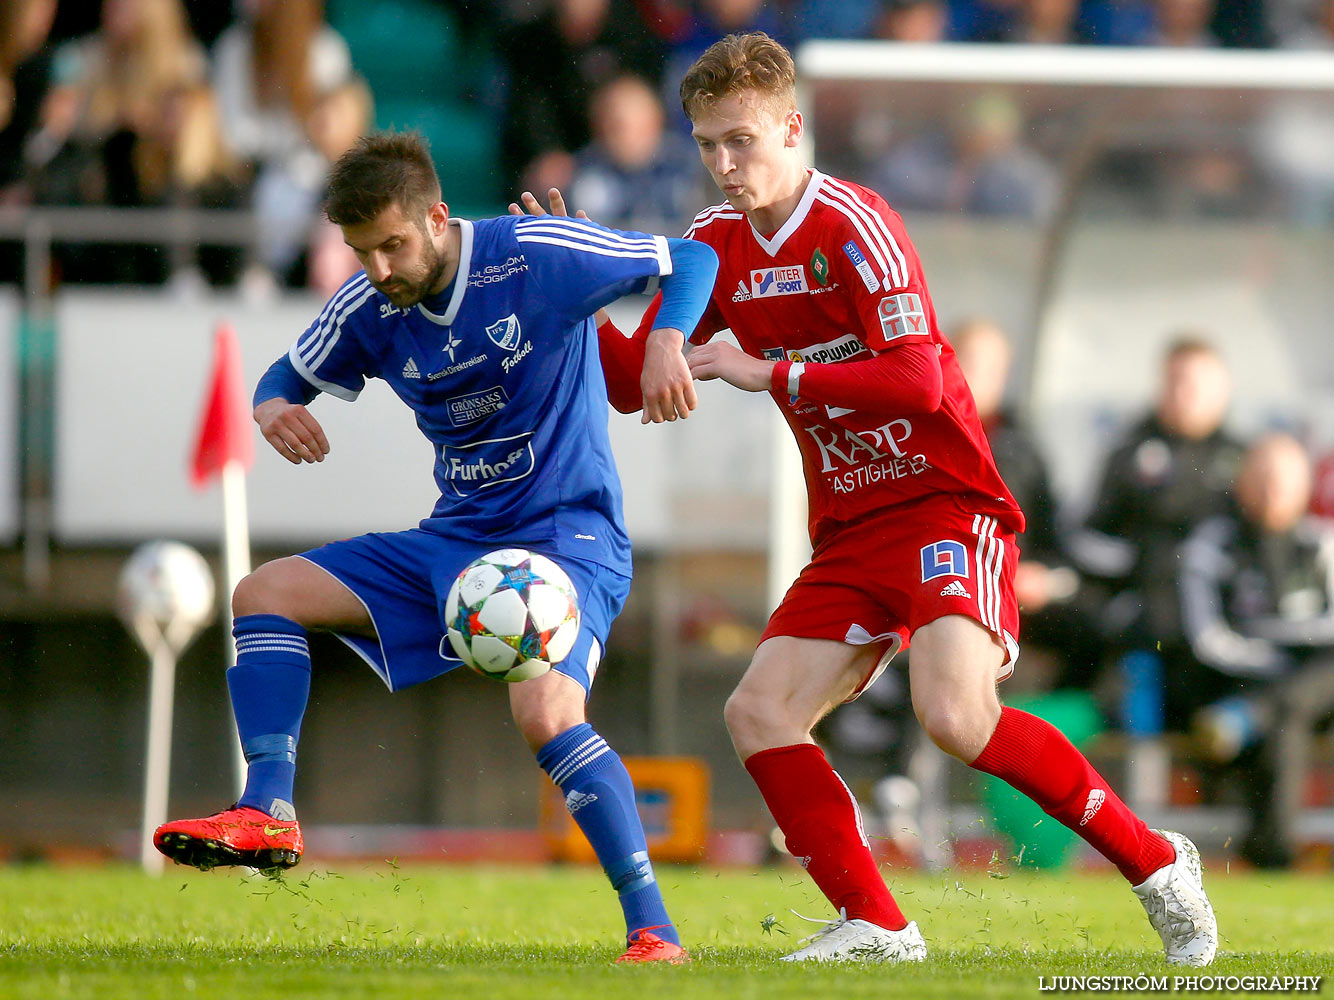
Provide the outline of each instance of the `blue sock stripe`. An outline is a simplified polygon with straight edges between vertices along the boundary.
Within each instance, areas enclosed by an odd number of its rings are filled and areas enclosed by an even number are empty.
[[[309,650],[306,642],[287,642],[241,639],[236,642],[237,655],[240,656],[248,653],[265,652],[284,652],[304,656],[309,656]]]
[[[550,773],[553,781],[558,785],[562,785],[573,775],[594,760],[609,752],[610,748],[601,737],[595,737],[584,744],[553,767]]]
[[[247,643],[257,641],[271,641],[283,643],[288,643],[304,647],[308,645],[306,637],[281,633],[269,632],[248,632],[236,637],[238,643]]]
[[[295,737],[286,733],[276,733],[253,737],[243,743],[243,752],[247,763],[281,761],[294,764],[296,760],[297,741]]]
[[[544,765],[556,783],[560,785],[560,780],[555,777],[559,773],[563,773],[567,764],[585,748],[600,741],[601,737],[594,732],[584,740],[567,753],[564,749],[558,749],[556,753],[549,755],[549,760]]]
[[[608,868],[608,876],[619,895],[625,895],[653,884],[656,880],[647,851],[641,851],[630,855],[618,864]]]

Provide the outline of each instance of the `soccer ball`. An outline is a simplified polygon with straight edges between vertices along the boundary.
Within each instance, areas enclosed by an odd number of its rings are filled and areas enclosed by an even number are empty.
[[[564,571],[549,558],[519,548],[494,550],[472,562],[456,578],[447,596],[445,612],[448,642],[461,660],[480,675],[505,682],[517,682],[540,676],[569,654],[581,625],[575,587]]]
[[[172,647],[180,649],[213,618],[214,602],[214,578],[208,564],[196,550],[180,542],[161,540],[146,543],[137,548],[123,568],[119,580],[117,600],[120,617],[147,646],[156,640],[156,635],[164,636]]]

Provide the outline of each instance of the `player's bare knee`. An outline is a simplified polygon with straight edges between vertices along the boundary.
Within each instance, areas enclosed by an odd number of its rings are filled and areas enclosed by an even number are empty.
[[[724,705],[724,721],[737,753],[742,759],[761,750],[792,742],[800,736],[792,732],[794,725],[787,717],[780,702],[744,688],[737,688]]]
[[[935,702],[926,704],[914,704],[915,713],[926,734],[941,750],[967,763],[976,758],[988,741],[995,725],[982,706],[961,706]]]
[[[235,617],[256,614],[274,614],[295,618],[294,608],[290,599],[291,587],[287,585],[286,574],[283,564],[287,560],[276,560],[262,565],[243,578],[237,585],[232,596],[232,610]]]

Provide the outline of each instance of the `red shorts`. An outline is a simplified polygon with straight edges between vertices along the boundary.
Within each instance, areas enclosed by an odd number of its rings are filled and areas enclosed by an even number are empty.
[[[918,628],[946,615],[964,615],[977,621],[995,636],[1006,653],[996,679],[1001,682],[1012,674],[1018,655],[1018,610],[1012,584],[1019,555],[1013,533],[991,516],[968,511],[965,498],[939,495],[881,512],[846,526],[824,539],[770,618],[760,642],[777,635],[829,639],[857,645],[884,643],[884,654],[853,697],[874,681]]]

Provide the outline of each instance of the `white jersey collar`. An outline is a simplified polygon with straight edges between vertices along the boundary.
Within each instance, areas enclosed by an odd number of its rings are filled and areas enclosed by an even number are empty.
[[[747,220],[758,243],[771,257],[776,256],[785,242],[803,223],[807,215],[824,178],[823,174],[814,168],[809,168],[810,179],[801,199],[789,218],[771,238],[766,239],[747,217]]]
[[[467,220],[452,217],[449,224],[458,226],[460,230],[460,255],[454,282],[454,289],[445,313],[441,315],[432,312],[419,302],[416,307],[421,315],[437,325],[447,326],[452,325],[455,320],[468,285],[468,279],[471,267],[471,257],[473,245],[473,223]]]

